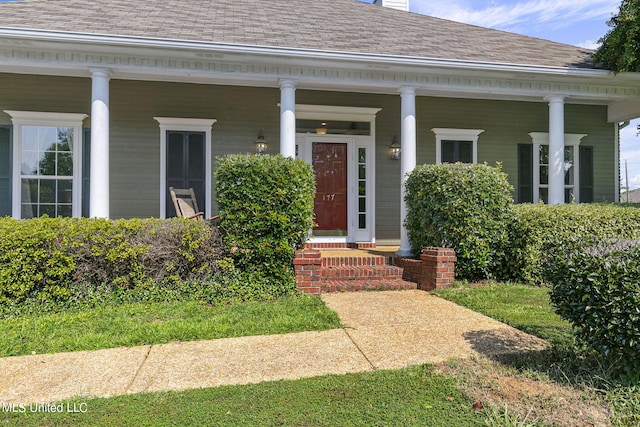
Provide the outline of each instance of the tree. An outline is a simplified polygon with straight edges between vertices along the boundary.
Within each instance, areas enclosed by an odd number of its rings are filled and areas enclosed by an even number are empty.
[[[598,40],[601,44],[594,57],[595,62],[604,68],[617,72],[640,72],[640,0],[622,0],[618,14],[613,16],[611,20],[607,22],[608,26],[612,27],[602,39]]]

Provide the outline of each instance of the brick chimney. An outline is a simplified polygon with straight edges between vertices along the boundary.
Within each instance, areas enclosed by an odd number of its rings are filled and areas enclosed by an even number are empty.
[[[374,0],[373,4],[381,6],[405,11],[409,11],[409,0]]]

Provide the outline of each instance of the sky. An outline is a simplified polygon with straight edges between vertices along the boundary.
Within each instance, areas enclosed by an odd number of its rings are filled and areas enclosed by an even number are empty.
[[[410,11],[460,22],[512,32],[525,35],[597,50],[599,39],[604,36],[609,29],[606,22],[619,11],[620,0],[409,0]],[[625,159],[626,161],[630,189],[640,188],[640,137],[637,136],[639,120],[635,120],[620,132],[621,164],[621,185],[625,188]],[[370,3],[374,0],[359,0]]]

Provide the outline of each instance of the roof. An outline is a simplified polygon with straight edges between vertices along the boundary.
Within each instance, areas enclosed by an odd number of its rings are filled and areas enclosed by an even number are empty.
[[[628,197],[628,201],[631,203],[640,203],[640,189],[633,189],[635,190],[630,190],[628,193],[624,192],[620,194],[620,202],[627,202],[627,195]]]
[[[592,51],[572,46],[510,33],[377,6],[352,0],[64,0],[29,0],[14,2],[0,2],[0,27],[91,34],[255,46],[424,58],[542,66],[592,68]]]

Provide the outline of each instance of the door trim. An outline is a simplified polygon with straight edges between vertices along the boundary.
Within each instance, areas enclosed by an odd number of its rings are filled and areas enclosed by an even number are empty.
[[[309,243],[345,243],[366,242],[375,243],[375,184],[374,180],[375,174],[375,145],[373,136],[353,136],[335,135],[297,134],[296,142],[298,150],[298,157],[312,165],[312,146],[313,142],[328,143],[343,143],[347,145],[347,236],[310,236]],[[367,203],[367,229],[358,229],[358,150],[361,146],[367,149],[367,170],[366,181],[368,190]]]
[[[203,119],[183,118],[161,117],[153,117],[159,123],[160,131],[160,180],[159,184],[160,204],[159,214],[160,218],[166,218],[166,188],[165,188],[167,173],[166,169],[167,155],[167,141],[166,139],[167,131],[172,131],[201,132],[205,133],[205,204],[204,211],[206,217],[211,217],[212,203],[212,161],[211,157],[212,153],[212,127],[218,121],[215,119]]]

